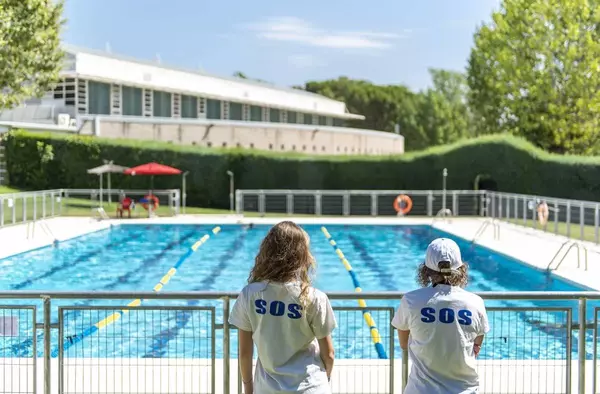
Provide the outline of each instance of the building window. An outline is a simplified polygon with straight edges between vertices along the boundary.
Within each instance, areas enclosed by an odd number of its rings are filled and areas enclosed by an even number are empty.
[[[233,102],[230,102],[229,107],[229,119],[232,120],[236,120],[241,121],[243,118],[243,108],[242,104]]]
[[[297,114],[296,112],[288,111],[287,116],[287,123],[291,123],[293,124],[297,123]]]
[[[269,121],[273,123],[279,123],[280,121],[280,110],[273,108],[271,108],[270,111],[270,116]]]
[[[342,119],[334,118],[333,121],[333,126],[340,127],[344,127],[344,120]]]
[[[250,143],[250,148],[254,148],[254,143]]]
[[[185,95],[181,95],[181,118],[198,118],[198,101],[197,97]]]
[[[252,121],[261,122],[262,120],[262,108],[258,106],[251,106],[250,109],[250,120]]]
[[[208,141],[210,142],[207,142],[207,147],[212,147],[212,142]]]
[[[93,81],[89,81],[88,84],[88,114],[110,115],[110,100],[111,88],[109,84],[102,83]]]
[[[313,116],[310,114],[304,114],[304,124],[307,125],[312,125],[313,121]]]
[[[128,116],[143,116],[143,106],[142,89],[133,87],[123,86],[122,89],[122,109],[123,115]]]
[[[227,143],[225,142],[223,142],[222,145],[223,148],[226,148],[227,147]]]
[[[319,116],[318,120],[318,124],[324,126],[328,125],[327,124],[327,118],[324,116]]]
[[[166,92],[157,91],[153,91],[153,117],[171,117],[171,94]]]
[[[283,143],[281,146],[281,150],[285,150],[285,146]]]
[[[218,100],[208,99],[206,104],[207,108],[207,113],[206,117],[209,119],[221,119],[221,101]]]
[[[273,145],[271,142],[269,145],[269,150],[272,150],[273,149]]]

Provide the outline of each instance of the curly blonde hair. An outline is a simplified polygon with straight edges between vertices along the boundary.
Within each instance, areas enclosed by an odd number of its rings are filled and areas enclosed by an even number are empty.
[[[468,265],[463,262],[463,265],[457,269],[447,274],[430,269],[423,262],[419,267],[417,271],[417,281],[422,287],[426,287],[430,285],[443,284],[465,288],[468,283]],[[440,262],[438,265],[440,269],[445,269],[450,268],[450,262]]]
[[[296,224],[290,221],[283,221],[272,227],[261,243],[259,251],[255,259],[255,264],[249,274],[248,283],[264,281],[283,283],[295,281],[301,281],[300,301],[305,304],[307,297],[307,293],[312,281],[311,276],[316,261],[310,251],[310,241],[307,233]]]

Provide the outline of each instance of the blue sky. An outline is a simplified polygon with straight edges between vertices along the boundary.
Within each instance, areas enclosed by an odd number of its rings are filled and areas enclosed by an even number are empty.
[[[476,27],[488,19],[500,0],[425,0],[421,2],[405,0],[305,0],[301,2],[285,0],[221,1],[213,0],[66,0],[65,15],[67,22],[63,36],[65,43],[96,49],[105,49],[108,45],[112,52],[144,59],[156,59],[158,54],[163,64],[202,69],[211,73],[227,76],[236,71],[281,85],[303,84],[306,80],[321,80],[343,76],[364,79],[383,84],[404,84],[416,90],[425,88],[430,84],[429,67],[464,70]]]

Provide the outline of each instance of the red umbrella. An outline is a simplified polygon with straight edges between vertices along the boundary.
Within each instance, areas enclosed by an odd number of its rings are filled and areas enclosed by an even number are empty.
[[[182,173],[182,171],[176,168],[160,164],[153,162],[149,163],[130,168],[124,171],[124,174],[129,175],[177,175]]]

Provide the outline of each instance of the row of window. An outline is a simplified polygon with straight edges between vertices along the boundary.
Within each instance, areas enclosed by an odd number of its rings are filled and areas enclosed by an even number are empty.
[[[343,147],[337,146],[336,149],[337,152],[342,152],[346,153],[350,152],[352,153],[356,153],[356,150],[353,146],[350,150],[348,147]],[[381,149],[372,149],[372,148],[362,153],[382,153],[385,152]],[[206,143],[206,147],[217,147],[210,141]],[[228,148],[228,144],[226,142],[222,142],[220,147],[224,148]],[[281,143],[280,148],[281,151],[286,151],[286,145]],[[301,150],[305,152],[309,149],[306,145],[302,145]],[[313,144],[312,149],[313,153],[318,151],[318,147]],[[234,147],[239,148],[245,147],[240,143],[236,143]],[[255,149],[254,143],[250,143],[247,147],[251,149]],[[274,150],[274,144],[270,143],[268,149],[270,150]],[[291,149],[293,151],[297,151],[297,146],[292,144]],[[321,151],[324,152],[326,151],[326,146],[321,146]],[[197,142],[192,142],[192,145],[197,145]]]
[[[128,116],[177,117],[191,119],[199,118],[214,119],[224,119],[242,121],[246,120],[259,122],[288,123],[292,124],[345,126],[343,119],[331,118],[322,116],[251,105],[246,106],[241,103],[224,101],[186,95],[175,95],[168,92],[153,90],[144,90],[136,87],[113,85],[95,81],[87,81],[87,95],[81,94],[82,80],[66,79],[54,91],[54,98],[66,100],[69,106],[69,101],[73,101],[80,110],[86,108],[85,112],[89,114],[108,115],[117,113]],[[80,88],[77,97],[75,97],[75,84]],[[88,103],[80,103],[83,99]]]

